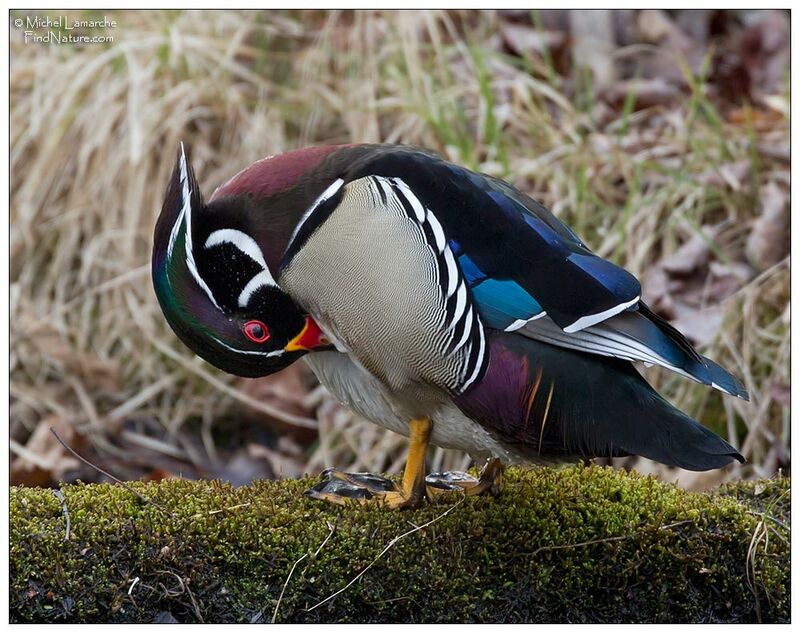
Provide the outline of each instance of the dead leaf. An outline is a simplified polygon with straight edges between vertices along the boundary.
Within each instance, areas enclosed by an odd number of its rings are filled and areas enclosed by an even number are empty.
[[[788,70],[790,44],[789,39],[789,18],[783,11],[773,10],[758,14],[760,19],[747,27],[740,37],[739,53],[743,63],[751,77],[752,92],[759,94],[772,94],[778,92]]]
[[[281,478],[295,478],[303,475],[305,471],[305,460],[302,459],[302,453],[296,457],[291,456],[280,450],[273,450],[262,444],[256,444],[252,443],[247,446],[247,452],[250,457],[256,459],[264,459],[269,463],[274,477]]]
[[[246,395],[292,415],[310,418],[314,418],[314,411],[307,406],[305,399],[318,382],[303,363],[295,363],[278,373],[258,379],[241,381],[240,388]],[[316,436],[316,430],[297,427],[251,407],[244,407],[247,416],[263,423],[268,427],[280,432],[290,431],[307,436]]]
[[[700,269],[707,263],[710,251],[709,242],[715,238],[717,231],[712,227],[705,225],[702,229],[702,235],[696,233],[670,256],[658,263],[666,272],[676,275],[688,275]]]
[[[34,330],[29,334],[30,338],[41,352],[43,357],[61,365],[62,370],[66,373],[76,375],[86,382],[87,387],[100,391],[111,393],[118,393],[120,389],[121,376],[119,362],[112,360],[104,360],[76,348],[64,340],[61,334],[49,326],[44,326]]]
[[[251,444],[235,453],[221,468],[211,470],[215,478],[219,478],[229,482],[236,486],[250,484],[253,480],[264,479],[274,479],[276,474],[272,467],[270,461],[257,453],[253,454],[249,447],[258,445]]]
[[[790,403],[790,386],[780,381],[773,381],[769,388],[769,393],[770,397],[782,406],[788,406]]]
[[[704,171],[698,178],[699,182],[708,186],[713,186],[721,189],[728,188],[734,191],[740,191],[750,172],[751,164],[749,160],[744,160],[731,163],[723,163],[722,165],[711,167]]]
[[[663,78],[657,77],[649,79],[632,79],[618,81],[608,87],[602,94],[606,101],[618,108],[624,104],[629,95],[633,95],[634,103],[634,110],[639,110],[659,105],[669,105],[682,95],[680,89],[673,84],[666,82]]]
[[[639,41],[657,45],[657,49],[643,48],[641,53],[636,58],[636,64],[641,78],[659,78],[664,81],[682,88],[688,87],[683,65],[687,66],[692,73],[696,75],[702,70],[706,49],[701,43],[688,36],[666,12],[661,10],[641,10],[637,18],[637,29]]]
[[[695,309],[680,303],[676,303],[676,311],[679,317],[672,321],[672,325],[698,346],[704,346],[713,342],[719,332],[723,317],[723,309],[718,305],[700,310]]]
[[[64,442],[71,446],[76,442],[76,434],[72,422],[56,415],[51,415],[40,420],[30,437],[23,448],[12,441],[11,447],[12,457],[10,467],[10,485],[46,486],[52,482],[63,479],[65,473],[79,467],[80,462],[64,448],[50,431],[51,427],[56,431]]]
[[[789,243],[788,224],[788,217],[789,201],[788,194],[775,181],[770,181],[760,189],[761,215],[754,221],[752,230],[747,240],[745,251],[749,260],[757,270],[762,271],[779,262],[788,254]]]
[[[556,31],[548,31],[537,29],[532,26],[510,23],[505,23],[500,26],[500,32],[503,42],[512,53],[522,56],[533,54],[541,55],[546,51],[550,52],[554,49],[560,49],[565,46],[567,38],[565,33]]]

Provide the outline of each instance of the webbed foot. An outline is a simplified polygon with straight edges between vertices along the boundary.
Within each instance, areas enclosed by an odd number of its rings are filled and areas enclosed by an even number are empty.
[[[498,495],[502,489],[504,467],[499,459],[495,458],[487,461],[478,479],[466,473],[455,471],[429,474],[425,479],[427,497],[432,499],[447,491],[456,491],[461,490],[470,495],[488,494],[494,496]]]
[[[420,489],[407,493],[392,480],[369,473],[350,473],[328,468],[322,474],[324,479],[306,492],[308,496],[340,505],[345,505],[356,503],[363,505],[381,505],[394,509],[410,508],[415,507],[424,500],[424,491]]]

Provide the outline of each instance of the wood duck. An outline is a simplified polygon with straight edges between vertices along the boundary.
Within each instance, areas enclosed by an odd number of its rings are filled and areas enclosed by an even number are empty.
[[[743,457],[728,443],[668,403],[640,375],[631,361],[663,366],[686,377],[745,400],[749,397],[738,379],[695,350],[685,337],[642,302],[640,282],[625,270],[593,254],[579,237],[537,202],[504,181],[454,165],[425,150],[395,145],[353,145],[312,147],[262,159],[219,186],[206,204],[182,144],[155,230],[152,269],[155,290],[165,316],[178,337],[198,355],[224,371],[247,377],[268,376],[302,357],[334,396],[370,421],[409,437],[411,445],[401,483],[373,475],[328,469],[309,495],[337,503],[378,503],[397,508],[413,506],[442,490],[461,489],[471,494],[498,493],[505,462],[549,463],[590,457],[637,455],[690,470],[717,469]],[[474,459],[488,460],[479,479],[462,473],[424,473],[428,443],[467,451]]]

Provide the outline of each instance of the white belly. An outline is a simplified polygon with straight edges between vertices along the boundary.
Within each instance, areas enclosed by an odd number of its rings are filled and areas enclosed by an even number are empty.
[[[405,408],[403,399],[392,394],[379,380],[342,353],[330,351],[310,353],[304,359],[321,382],[335,398],[371,422],[407,437],[409,417],[401,411]],[[490,457],[497,457],[506,462],[527,461],[511,448],[501,443],[482,427],[467,417],[448,399],[429,402],[427,415],[433,423],[431,441],[434,445],[466,451],[477,462]]]

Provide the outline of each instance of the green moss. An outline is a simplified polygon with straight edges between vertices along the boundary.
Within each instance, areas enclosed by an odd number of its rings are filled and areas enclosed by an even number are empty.
[[[293,564],[300,559],[280,601],[278,622],[589,622],[778,621],[789,621],[789,479],[733,485],[711,494],[692,494],[645,477],[601,467],[510,470],[503,494],[498,499],[453,497],[412,512],[333,507],[302,496],[313,480],[264,481],[239,489],[219,482],[174,480],[132,486],[170,513],[115,485],[69,485],[62,488],[72,523],[68,541],[61,505],[52,490],[17,488],[11,490],[11,621],[152,621],[166,612],[179,621],[269,621]],[[342,588],[374,561],[358,582],[318,608],[307,610]],[[435,519],[433,523],[397,541],[382,557],[380,553],[395,537]]]

